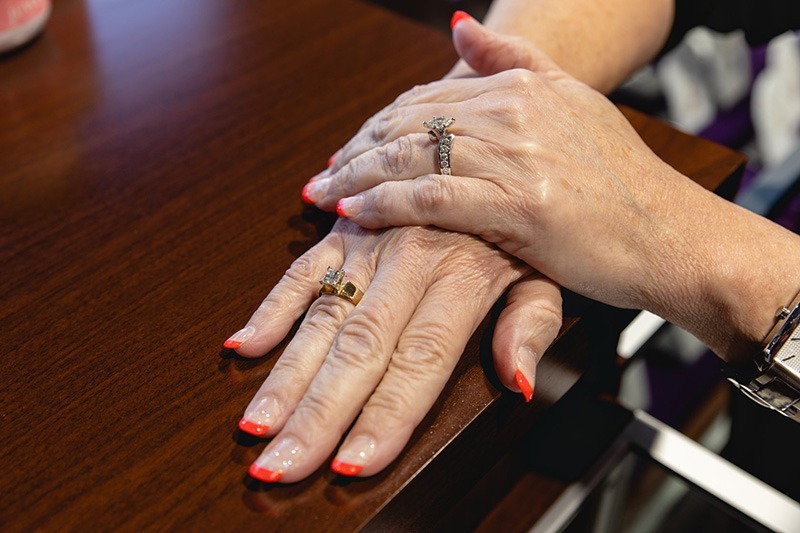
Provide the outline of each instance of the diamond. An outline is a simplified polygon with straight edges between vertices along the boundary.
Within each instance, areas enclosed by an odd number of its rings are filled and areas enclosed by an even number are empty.
[[[446,116],[436,117],[435,116],[429,121],[423,122],[423,126],[427,128],[437,130],[441,133],[453,123],[455,119],[451,117],[444,117]]]
[[[326,285],[334,288],[338,288],[343,281],[345,274],[345,270],[338,270],[328,267],[326,273],[324,277],[320,282],[322,285]]]

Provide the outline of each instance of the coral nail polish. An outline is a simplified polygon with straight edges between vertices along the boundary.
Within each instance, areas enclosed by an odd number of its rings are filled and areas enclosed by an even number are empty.
[[[344,199],[340,199],[337,203],[336,210],[338,216],[345,218],[347,218],[347,216],[344,211]]]
[[[311,199],[309,195],[309,191],[311,187],[311,183],[307,183],[303,188],[302,190],[301,197],[303,202],[307,204],[312,204],[314,203]]]
[[[242,344],[253,336],[255,332],[255,330],[252,326],[248,326],[238,331],[233,335],[226,340],[223,344],[224,348],[235,349],[241,346]]]
[[[249,470],[250,475],[257,479],[268,482],[274,482],[282,478],[283,474],[297,467],[302,460],[303,454],[303,449],[295,438],[291,437],[284,437],[272,442],[265,450],[262,454],[251,466]]]
[[[515,375],[515,380],[522,393],[525,398],[526,402],[531,402],[533,395],[533,389],[527,379],[524,375],[520,370],[516,370]]]
[[[278,481],[282,476],[282,471],[272,471],[265,468],[259,467],[257,464],[253,463],[250,467],[248,471],[249,475],[254,478],[264,482],[273,483]]]
[[[238,428],[242,431],[255,436],[264,436],[269,429],[269,426],[264,425],[242,418],[238,424]]]
[[[336,472],[338,474],[346,476],[355,476],[363,469],[363,465],[356,465],[350,464],[334,459],[332,462],[330,467],[332,471]]]
[[[463,20],[473,18],[469,14],[462,10],[458,10],[453,13],[450,25],[452,31],[458,23]]]
[[[235,349],[244,344],[246,340],[255,335],[256,331],[253,326],[249,326],[241,329],[232,335],[224,342],[222,346],[231,349]]]

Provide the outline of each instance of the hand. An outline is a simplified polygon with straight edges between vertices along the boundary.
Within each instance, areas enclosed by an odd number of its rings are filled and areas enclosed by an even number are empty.
[[[245,412],[239,428],[254,434],[274,438],[251,468],[251,475],[265,481],[295,482],[313,473],[332,452],[348,427],[358,418],[338,452],[331,468],[344,475],[370,476],[385,468],[405,446],[412,432],[440,394],[473,331],[508,285],[526,275],[528,281],[514,286],[494,332],[493,349],[498,376],[507,387],[517,390],[520,374],[531,395],[537,360],[555,337],[561,325],[561,301],[558,287],[491,245],[473,237],[429,228],[401,228],[380,232],[367,231],[341,218],[329,235],[292,265],[245,326],[225,344],[246,357],[262,356],[274,347],[307,309],[302,324]],[[366,292],[358,306],[336,296],[317,296],[326,267],[343,268],[354,284]]]
[[[620,307],[647,309],[692,332],[728,363],[750,361],[774,323],[774,309],[783,306],[797,290],[793,262],[765,261],[779,250],[786,256],[800,255],[800,240],[792,233],[705,190],[658,159],[619,112],[606,98],[563,72],[540,52],[535,72],[515,70],[480,79],[448,80],[412,89],[372,119],[340,153],[338,165],[320,174],[306,189],[308,199],[329,210],[338,203],[339,213],[368,228],[409,224],[433,224],[450,230],[474,233],[523,260],[547,276],[580,294]],[[435,115],[456,117],[451,177],[436,174],[435,147],[421,131],[421,122]]]
[[[372,118],[341,152],[337,164],[310,184],[305,194],[321,208],[332,209],[339,199],[339,213],[368,228],[413,224],[434,224],[443,228],[476,234],[508,251],[560,283],[587,296],[623,307],[645,307],[672,262],[663,261],[663,247],[646,247],[655,234],[665,239],[684,240],[671,220],[670,205],[662,199],[705,192],[656,158],[621,114],[606,98],[563,72],[542,53],[530,62],[538,71],[512,70],[485,78],[441,81],[407,92],[382,113]],[[456,134],[452,155],[453,177],[436,174],[436,145],[429,140],[421,123],[435,115],[457,117],[450,131]]]

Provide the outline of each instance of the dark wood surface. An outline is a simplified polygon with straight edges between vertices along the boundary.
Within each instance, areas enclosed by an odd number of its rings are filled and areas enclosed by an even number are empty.
[[[519,436],[576,382],[586,362],[578,317],[568,317],[561,338],[540,368],[535,402],[526,406],[517,395],[503,394],[491,376],[486,340],[491,331],[488,321],[477,332],[433,412],[421,424],[401,458],[381,474],[368,480],[343,481],[325,469],[293,486],[268,487],[247,478],[246,469],[264,444],[236,432],[236,422],[284,346],[261,360],[244,360],[221,348],[221,342],[243,322],[292,261],[319,240],[333,220],[300,204],[299,189],[369,116],[411,85],[439,78],[455,60],[447,37],[373,6],[360,2],[179,0],[101,1],[58,0],[44,36],[22,50],[0,58],[0,331],[0,464],[0,524],[5,530],[212,527],[225,530],[308,528],[334,530],[416,524],[453,506]],[[629,112],[629,117],[661,156],[707,187],[714,187],[742,164],[741,156]]]

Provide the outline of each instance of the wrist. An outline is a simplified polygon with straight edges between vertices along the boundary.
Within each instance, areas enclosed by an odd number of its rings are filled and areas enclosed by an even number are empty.
[[[652,269],[648,282],[652,289],[646,293],[645,307],[694,334],[724,360],[735,363],[751,360],[762,347],[765,338],[776,322],[775,313],[778,308],[788,305],[800,288],[800,274],[794,266],[800,255],[800,237],[766,219],[722,199],[698,186],[681,176],[684,188],[680,195],[662,196],[670,199],[654,219],[661,222],[653,248],[661,261],[661,267]]]

